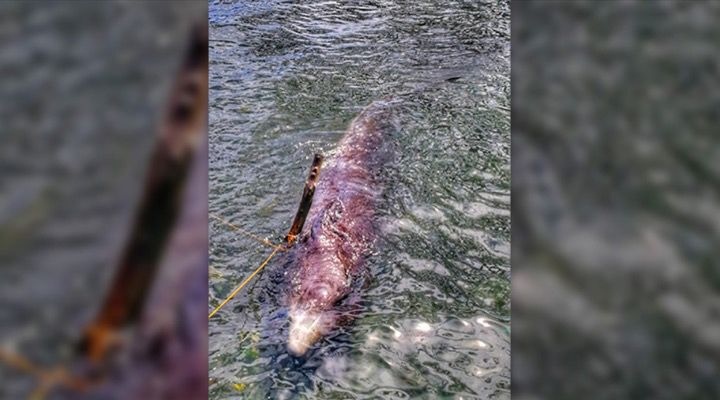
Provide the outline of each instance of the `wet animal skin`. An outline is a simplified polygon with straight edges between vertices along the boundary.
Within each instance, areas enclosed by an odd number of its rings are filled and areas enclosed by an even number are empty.
[[[365,109],[351,123],[334,156],[327,161],[319,179],[305,230],[293,251],[293,261],[295,269],[292,276],[289,309],[290,326],[288,342],[288,350],[296,356],[301,356],[322,337],[327,334],[342,320],[348,319],[337,307],[353,290],[353,283],[363,272],[366,258],[371,251],[377,234],[374,221],[382,189],[378,176],[385,159],[381,149],[391,127],[388,102],[376,102]]]

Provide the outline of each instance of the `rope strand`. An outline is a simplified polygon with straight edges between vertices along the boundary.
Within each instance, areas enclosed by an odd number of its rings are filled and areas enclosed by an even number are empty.
[[[269,262],[282,248],[278,246],[273,251],[254,272],[243,281],[227,298],[210,313],[208,319],[210,319],[238,293],[250,280],[266,266]]]
[[[67,388],[79,391],[85,390],[91,386],[91,381],[71,375],[67,369],[61,366],[51,369],[47,369],[39,366],[23,356],[5,349],[0,349],[0,361],[7,365],[36,378],[39,382],[38,388],[28,397],[31,399],[41,399],[45,397],[51,389],[57,386],[63,386]]]
[[[266,239],[260,237],[244,229],[225,220],[214,214],[209,214],[210,217],[223,224],[230,227],[239,232],[253,239],[258,242],[278,250],[281,251],[286,251],[283,247],[275,244]]]

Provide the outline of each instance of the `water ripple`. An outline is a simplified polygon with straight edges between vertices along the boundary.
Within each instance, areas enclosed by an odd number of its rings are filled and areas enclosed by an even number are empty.
[[[380,178],[385,187],[379,221],[381,235],[375,254],[369,261],[370,278],[363,292],[358,318],[329,335],[304,359],[289,357],[286,348],[287,323],[284,306],[286,260],[280,256],[210,324],[211,398],[509,398],[510,150],[509,111],[509,3],[448,1],[441,6],[427,0],[408,4],[379,0],[361,4],[345,1],[245,3],[217,2],[211,5],[210,211],[275,241],[283,236],[293,215],[311,156],[316,150],[331,155],[350,121],[365,105],[389,95],[399,100],[395,113],[400,127],[390,140],[393,157]],[[216,304],[255,267],[269,251],[215,223],[211,227],[211,262],[210,303]]]

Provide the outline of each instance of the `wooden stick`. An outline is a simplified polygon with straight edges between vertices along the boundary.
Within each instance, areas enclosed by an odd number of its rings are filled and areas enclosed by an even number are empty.
[[[308,177],[304,188],[302,197],[295,217],[292,225],[285,239],[289,245],[293,244],[302,230],[304,224],[310,210],[315,189],[323,159],[321,154],[316,153],[314,157]]]
[[[301,231],[310,209],[323,158],[321,154],[315,154],[311,167],[310,172],[305,185],[302,198],[292,226],[285,239],[288,247],[293,244]],[[249,276],[235,289],[216,307],[209,314],[208,319],[210,319],[222,308],[239,293],[241,289],[249,283],[253,277],[257,275],[270,261],[279,251],[285,251],[286,248],[273,245],[274,250],[260,265],[253,273]]]
[[[171,92],[168,104],[159,127],[159,137],[151,157],[143,193],[131,231],[104,302],[97,316],[87,327],[79,345],[80,352],[96,362],[102,359],[122,328],[137,322],[158,270],[164,250],[182,209],[182,197],[192,162],[207,128],[207,83],[208,63],[207,26],[197,26],[193,32],[191,42]]]

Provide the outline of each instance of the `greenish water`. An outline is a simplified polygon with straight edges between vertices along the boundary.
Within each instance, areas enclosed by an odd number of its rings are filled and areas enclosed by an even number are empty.
[[[509,5],[507,1],[379,3],[214,2],[210,7],[210,212],[277,242],[289,228],[312,155],[316,150],[330,155],[354,116],[366,105],[387,95],[400,99],[394,111],[399,127],[389,138],[394,155],[381,176],[386,183],[378,219],[381,229],[375,254],[369,259],[370,283],[362,292],[362,313],[352,323],[341,326],[317,344],[304,358],[292,358],[286,350],[287,320],[283,306],[285,293],[284,268],[293,268],[279,256],[210,323],[210,398],[510,398],[510,118]],[[256,267],[270,251],[216,222],[210,222],[210,305],[215,306]]]

